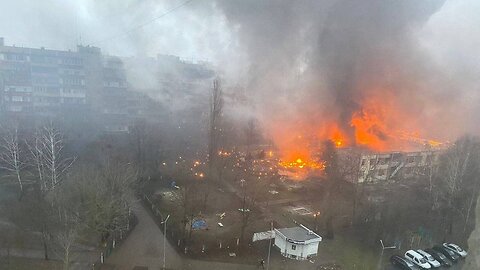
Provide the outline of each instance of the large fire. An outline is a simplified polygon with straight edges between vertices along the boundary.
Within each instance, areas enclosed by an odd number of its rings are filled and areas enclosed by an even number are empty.
[[[353,114],[352,118],[350,123],[355,132],[355,145],[362,146],[377,152],[394,151],[412,151],[427,147],[440,147],[445,144],[437,140],[431,139],[425,139],[426,135],[421,122],[416,114],[410,110],[408,106],[401,106],[395,102],[396,100],[391,91],[375,91],[376,95],[363,100],[361,109]]]
[[[303,136],[299,136],[299,144],[294,145],[292,150],[286,150],[287,154],[282,156],[282,161],[279,162],[281,166],[287,169],[294,170],[294,179],[301,179],[313,173],[313,174],[317,173],[325,168],[325,163],[320,159],[321,143],[327,139],[333,142],[338,149],[348,145],[348,141],[346,135],[344,134],[336,123],[332,122],[321,127],[314,136],[316,143],[309,143],[301,145]]]
[[[323,119],[319,119],[314,123],[295,122],[291,128],[294,133],[282,133],[282,136],[278,136],[276,141],[280,154],[280,160],[279,165],[289,171],[295,171],[296,178],[301,178],[313,171],[320,171],[324,168],[324,164],[320,158],[321,146],[324,141],[329,140],[338,148],[353,147],[362,147],[376,152],[397,151],[407,151],[418,150],[427,147],[442,147],[445,143],[430,139],[426,139],[421,126],[412,113],[395,103],[395,99],[389,91],[375,91],[377,95],[361,101],[360,109],[353,113],[347,127],[342,128],[340,124],[327,116]]]

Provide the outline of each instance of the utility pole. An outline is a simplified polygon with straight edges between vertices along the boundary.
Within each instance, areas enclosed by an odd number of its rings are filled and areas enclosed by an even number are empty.
[[[267,270],[269,270],[270,262],[270,258],[272,242],[273,230],[273,221],[271,221],[271,228],[270,226],[271,230],[270,231],[272,235],[270,236],[269,243],[268,253],[267,260]]]
[[[315,223],[315,232],[318,232],[318,218],[320,214],[320,212],[316,212],[314,215]]]
[[[164,230],[163,249],[163,268],[161,269],[166,269],[166,238],[167,230],[166,232],[167,226],[167,222],[170,216],[171,215],[167,215],[166,219],[161,222],[164,226]]]

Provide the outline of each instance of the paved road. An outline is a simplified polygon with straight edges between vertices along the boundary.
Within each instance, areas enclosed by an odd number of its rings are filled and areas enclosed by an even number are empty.
[[[118,249],[114,250],[113,254],[105,261],[109,264],[115,265],[115,269],[122,270],[130,270],[137,266],[145,266],[151,269],[160,269],[163,265],[163,234],[149,214],[143,207],[139,201],[134,206],[133,210],[138,219],[138,224],[125,241],[121,245]],[[183,263],[181,258],[167,240],[166,247],[166,264],[167,268],[180,269]]]

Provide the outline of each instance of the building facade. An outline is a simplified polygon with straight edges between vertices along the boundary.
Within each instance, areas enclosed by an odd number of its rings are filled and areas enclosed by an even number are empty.
[[[42,48],[29,48],[10,46],[5,46],[3,39],[0,40],[0,109],[3,113],[17,116],[54,117],[75,116],[90,117],[106,131],[117,132],[127,132],[131,118],[129,114],[131,101],[136,97],[135,93],[129,92],[125,69],[122,60],[117,57],[103,55],[100,48],[88,46],[78,46],[76,51],[53,50]]]
[[[106,132],[127,133],[135,121],[148,118],[157,122],[174,122],[177,129],[188,127],[197,130],[201,130],[201,122],[191,117],[205,114],[203,109],[208,108],[208,94],[211,87],[211,82],[215,74],[205,63],[195,63],[186,61],[174,56],[159,56],[155,58],[123,58],[103,54],[100,48],[91,46],[77,46],[76,50],[54,50],[42,48],[28,48],[5,45],[3,38],[0,39],[0,117],[8,119],[12,116],[23,120],[28,119],[33,121],[60,118],[74,124],[79,119]]]
[[[81,55],[77,52],[53,50],[15,47],[16,46],[6,46],[0,41],[0,77],[1,101],[2,111],[12,113],[20,113],[40,115],[48,115],[54,113],[69,111],[85,110],[86,105],[86,92],[85,69]]]
[[[425,175],[431,170],[438,166],[441,150],[430,150],[428,151],[406,152],[395,152],[387,153],[362,155],[360,164],[358,182],[378,182],[391,180],[397,178],[408,178]]]

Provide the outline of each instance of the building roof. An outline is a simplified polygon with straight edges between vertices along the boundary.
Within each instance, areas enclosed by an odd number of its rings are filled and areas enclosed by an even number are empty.
[[[280,233],[282,235],[287,239],[288,239],[301,242],[304,241],[316,240],[321,241],[322,239],[319,235],[314,232],[306,227],[300,224],[300,226],[296,227],[288,228],[276,229],[276,231]]]

